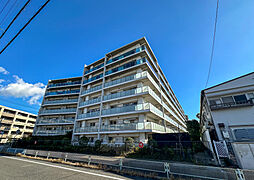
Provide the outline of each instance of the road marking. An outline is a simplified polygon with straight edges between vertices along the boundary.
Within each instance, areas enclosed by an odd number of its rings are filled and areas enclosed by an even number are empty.
[[[1,158],[5,158],[18,160],[21,161],[28,162],[36,164],[40,164],[41,165],[53,167],[57,168],[62,169],[73,171],[86,174],[97,176],[107,178],[118,180],[123,180],[125,179],[110,176],[101,174],[91,173],[93,172],[88,172],[80,170],[69,168],[61,166],[53,165],[45,163],[33,161],[28,160],[24,159],[23,159],[12,157],[1,156]]]

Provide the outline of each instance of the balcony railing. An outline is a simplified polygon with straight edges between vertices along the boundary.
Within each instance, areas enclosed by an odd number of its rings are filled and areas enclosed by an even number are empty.
[[[96,112],[91,112],[83,114],[78,115],[78,119],[82,119],[91,117],[95,117],[99,116],[100,112],[101,111],[94,111]]]
[[[146,62],[146,58],[142,58],[142,59],[135,60],[127,63],[123,65],[112,69],[105,72],[105,75],[109,75],[116,72],[126,69],[127,69],[136,65],[141,64],[145,62]]]
[[[45,96],[53,95],[57,95],[68,94],[79,93],[80,91],[78,88],[77,90],[73,90],[63,91],[49,92],[47,92],[46,91]]]
[[[84,84],[94,81],[103,77],[103,74],[98,74],[100,75],[97,75],[91,78],[84,80],[83,84]]]
[[[101,89],[102,89],[102,85],[98,85],[98,86],[93,87],[89,89],[82,91],[81,95],[87,94],[91,92],[97,91]]]
[[[81,102],[80,101],[79,106],[83,106],[91,104],[97,103],[101,101],[101,97],[97,97],[99,98],[87,100],[83,102]]]
[[[104,63],[103,63],[99,65],[98,65],[93,68],[89,70],[85,71],[85,74],[87,74],[96,70],[99,69],[104,66]]]
[[[133,75],[128,76],[118,79],[108,82],[105,83],[105,87],[107,87],[122,83],[136,79],[144,77],[148,74],[147,73],[145,70],[144,72],[135,74]],[[92,88],[82,91],[81,95],[88,94],[88,93],[100,90],[102,87],[102,85],[98,85],[100,86],[96,86]]]
[[[252,98],[251,100],[237,101],[238,102],[223,103],[214,105],[210,105],[210,109],[213,110],[223,109],[230,108],[238,107],[253,106],[254,104],[254,102]]]
[[[107,125],[101,126],[100,132],[110,131],[122,131],[139,130],[148,130],[153,131],[165,132],[165,127],[156,123],[150,122],[147,122],[143,123],[135,123],[123,124],[111,125]],[[79,133],[94,132],[98,132],[99,129],[98,126],[92,126],[88,127],[83,127],[77,128],[75,129],[75,133]],[[167,127],[166,128],[166,133],[168,133],[173,132],[173,130]]]
[[[145,49],[145,46],[141,46],[141,47],[136,48],[127,52],[123,54],[113,58],[109,60],[108,60],[106,64],[108,64],[119,60],[134,54],[141,51]]]
[[[63,99],[61,100],[55,100],[47,101],[49,100],[44,101],[44,104],[53,104],[68,103],[73,103],[71,102],[75,103],[78,102],[78,99]]]
[[[144,77],[146,77],[148,72],[144,71],[145,72],[135,74],[133,75],[128,76],[118,79],[111,81],[105,83],[105,87],[107,87],[122,83],[136,79]]]
[[[37,130],[35,133],[35,135],[63,135],[67,133],[68,132],[73,131],[71,130]]]
[[[81,84],[81,81],[75,81],[71,82],[59,83],[52,84],[50,84],[49,83],[48,88],[51,87],[65,86],[70,85],[76,85]]]
[[[40,119],[37,124],[55,124],[70,123],[74,123],[74,120],[76,119]]]
[[[45,114],[56,113],[69,113],[76,112],[76,108],[71,108],[67,109],[53,109],[43,110],[39,113],[41,114]]]

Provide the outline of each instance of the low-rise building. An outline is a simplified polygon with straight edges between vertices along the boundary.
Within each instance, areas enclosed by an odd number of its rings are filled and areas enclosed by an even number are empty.
[[[254,105],[254,72],[247,74],[203,90],[201,93],[201,98],[200,119],[204,141],[208,141],[212,142],[209,147],[219,158],[225,156],[237,162],[239,166],[243,168],[254,169]]]
[[[10,139],[17,139],[31,135],[32,135],[36,120],[37,115],[26,112],[15,109],[0,105],[0,143],[5,143]]]

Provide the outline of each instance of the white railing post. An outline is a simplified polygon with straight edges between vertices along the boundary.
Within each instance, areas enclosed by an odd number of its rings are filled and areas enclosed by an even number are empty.
[[[90,167],[91,160],[91,156],[89,154],[88,160],[88,164]]]
[[[123,162],[123,160],[124,159],[120,158],[119,162],[120,172],[122,170]]]
[[[166,174],[167,172],[167,179],[170,179],[169,175],[170,173],[170,168],[169,163],[164,163],[164,169]]]
[[[67,161],[68,153],[67,154],[66,152],[64,161],[66,162]]]
[[[240,169],[236,169],[235,172],[237,180],[245,180],[245,177],[243,171]]]

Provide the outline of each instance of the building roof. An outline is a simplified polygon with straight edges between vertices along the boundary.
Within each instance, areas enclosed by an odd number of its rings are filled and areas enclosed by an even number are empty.
[[[248,76],[252,74],[254,74],[254,72],[250,72],[250,73],[237,77],[232,79],[218,84],[210,87],[203,90],[204,91],[217,87],[228,83],[242,78]]]

